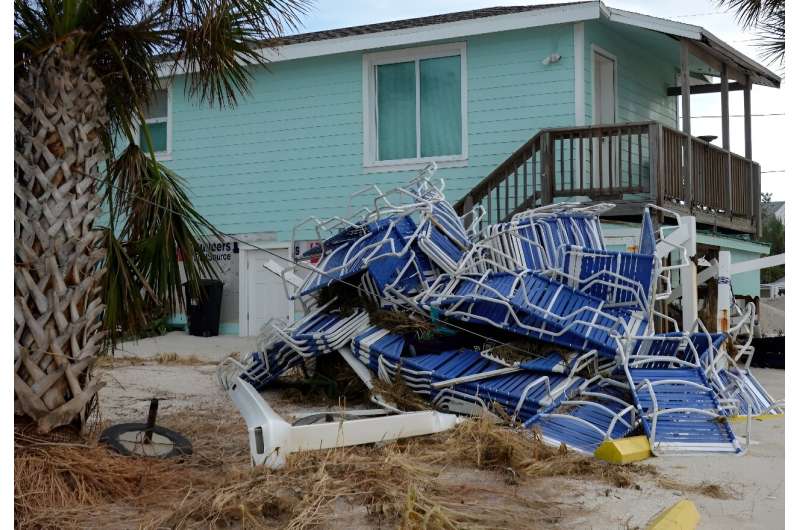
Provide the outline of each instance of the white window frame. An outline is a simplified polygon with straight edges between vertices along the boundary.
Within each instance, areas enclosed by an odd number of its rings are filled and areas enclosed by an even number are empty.
[[[155,156],[158,161],[168,161],[172,160],[172,85],[168,83],[165,87],[159,88],[167,91],[167,114],[166,118],[162,117],[145,119],[145,124],[158,123],[167,123],[167,143],[165,151],[156,151]],[[140,133],[140,127],[138,123],[137,124],[134,131],[134,137],[137,142],[139,141]],[[147,146],[139,146],[145,148]]]
[[[365,54],[363,56],[362,92],[363,106],[363,128],[364,132],[363,161],[364,168],[375,171],[384,171],[422,168],[430,161],[435,161],[442,167],[452,167],[465,166],[468,159],[467,94],[467,67],[466,42],[452,43]],[[419,72],[419,61],[425,59],[451,56],[460,55],[461,83],[461,153],[456,155],[425,157],[418,156],[413,158],[380,161],[378,158],[377,65],[388,64],[412,61],[416,63],[416,71]],[[416,124],[417,154],[421,152],[419,77],[417,72]]]

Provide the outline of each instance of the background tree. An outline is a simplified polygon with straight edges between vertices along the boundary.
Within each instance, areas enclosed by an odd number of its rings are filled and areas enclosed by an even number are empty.
[[[770,255],[775,255],[785,253],[785,227],[783,222],[779,218],[775,216],[773,211],[764,205],[771,203],[772,193],[762,193],[761,201],[762,205],[761,211],[762,221],[762,240],[770,245]],[[785,277],[785,266],[782,265],[761,270],[760,279],[761,283],[771,283],[781,278]]]
[[[15,0],[15,163],[15,342],[14,363],[15,413],[33,418],[42,432],[70,423],[82,427],[102,383],[91,376],[94,357],[123,333],[136,333],[147,325],[148,308],[158,307],[167,312],[178,312],[183,305],[182,277],[198,293],[200,278],[217,273],[199,246],[204,237],[221,235],[193,207],[178,176],[156,161],[150,135],[143,118],[146,106],[166,77],[185,71],[185,93],[211,105],[230,107],[248,90],[254,66],[265,64],[261,49],[295,26],[308,5],[307,0]],[[141,123],[145,146],[137,147],[134,132]],[[100,218],[106,226],[95,226]]]
[[[777,63],[783,66],[785,50],[785,0],[717,0],[720,6],[735,12],[737,20],[745,29],[753,30],[756,34],[756,43],[761,49],[761,57],[771,64]]]

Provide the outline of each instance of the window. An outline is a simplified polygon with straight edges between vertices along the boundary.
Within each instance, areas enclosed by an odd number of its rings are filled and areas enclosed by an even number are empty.
[[[170,90],[167,88],[154,91],[152,100],[143,111],[144,116],[151,138],[153,149],[158,157],[161,159],[167,158],[171,153]],[[138,133],[138,140],[139,144],[143,149],[147,149],[147,143],[144,128],[140,127]]]
[[[466,160],[466,63],[465,44],[454,44],[370,54],[364,56],[365,166],[409,166],[423,164],[430,160],[446,161]]]

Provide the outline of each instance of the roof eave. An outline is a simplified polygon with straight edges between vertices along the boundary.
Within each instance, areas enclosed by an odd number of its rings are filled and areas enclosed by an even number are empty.
[[[528,12],[508,14],[409,28],[285,45],[261,50],[262,56],[269,62],[277,62],[399,46],[405,46],[434,41],[453,39],[483,34],[599,19],[602,2],[583,2],[580,3],[560,5]],[[186,68],[180,64],[175,74],[186,73]],[[171,75],[165,66],[159,73],[163,75]]]
[[[718,38],[703,27],[641,14],[614,8],[609,8],[603,5],[600,13],[610,21],[659,32],[675,37],[689,39],[712,50],[715,54],[720,55],[728,62],[736,63],[739,68],[750,74],[754,83],[779,88],[781,79],[778,75],[750,58]]]
[[[663,33],[678,38],[689,39],[707,48],[727,62],[732,62],[749,74],[754,83],[779,88],[780,77],[716,37],[702,27],[608,7],[600,0],[587,2],[559,5],[527,12],[514,13],[393,30],[263,48],[260,52],[267,62],[277,62],[392,47],[407,46],[428,42],[466,37],[497,32],[601,19]],[[186,73],[186,66],[179,63],[173,72],[171,63],[165,62],[159,70],[159,76],[164,77]]]
[[[737,50],[720,39],[707,30],[702,29],[702,38],[705,44],[710,47],[717,50],[722,54],[727,56],[731,59],[740,61],[745,64],[739,65],[744,69],[752,73],[756,83],[780,89],[781,77]]]

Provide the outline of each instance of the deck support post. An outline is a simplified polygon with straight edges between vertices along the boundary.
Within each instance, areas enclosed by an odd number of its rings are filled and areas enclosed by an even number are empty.
[[[552,136],[549,132],[545,132],[541,138],[542,174],[542,206],[553,203],[554,179],[554,158]]]
[[[743,94],[744,114],[745,156],[748,160],[752,160],[752,145],[751,122],[751,94],[752,82],[749,74],[746,78],[746,82]]]
[[[472,225],[473,219],[473,213],[472,211],[474,207],[472,196],[470,193],[465,198],[463,202],[462,210],[457,213],[463,217],[463,223],[466,228]]]
[[[684,140],[685,144],[683,160],[684,192],[684,199],[686,203],[687,209],[691,212],[693,208],[693,179],[692,170],[693,166],[692,159],[691,113],[690,100],[691,93],[690,88],[689,55],[689,42],[685,39],[681,41],[681,86],[682,130],[684,134]]]
[[[751,221],[756,228],[756,233],[760,233],[760,185],[756,187],[756,171],[755,166],[752,161],[752,135],[751,120],[752,116],[751,107],[751,96],[752,82],[751,78],[748,74],[745,78],[745,86],[743,94],[744,117],[745,153],[745,157],[748,162],[748,182],[752,197],[750,204],[750,215]]]
[[[685,332],[692,332],[698,317],[697,267],[695,262],[696,250],[696,219],[692,216],[686,216],[682,218],[687,224],[689,238],[682,244],[686,248],[689,259],[689,263],[680,269],[681,298],[682,316],[682,330]]]
[[[662,169],[662,129],[661,124],[654,122],[648,125],[648,146],[650,163],[649,170],[649,180],[650,196],[652,201],[659,206],[663,206],[664,175]],[[657,214],[658,221],[660,222],[663,216],[660,210]]]
[[[730,328],[730,310],[733,298],[730,275],[731,265],[731,255],[730,251],[720,251],[717,259],[718,263],[717,294],[717,331],[727,333]]]
[[[733,217],[732,194],[732,182],[731,167],[730,144],[730,123],[729,100],[728,68],[726,62],[721,65],[720,79],[721,91],[722,141],[722,147],[727,153],[724,164],[725,178],[725,203],[729,217]]]

